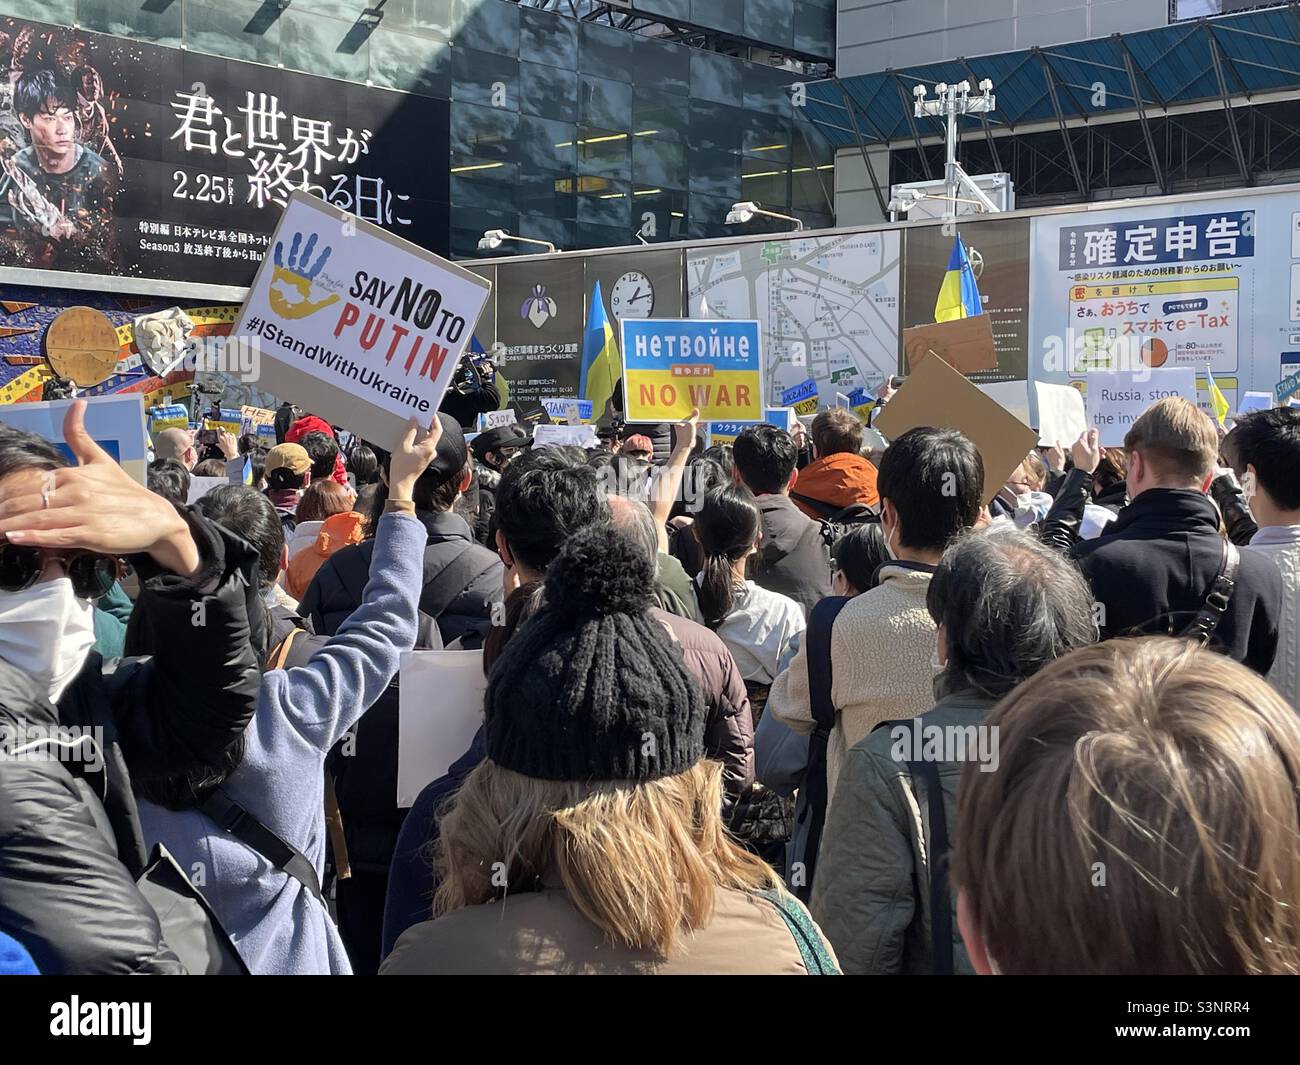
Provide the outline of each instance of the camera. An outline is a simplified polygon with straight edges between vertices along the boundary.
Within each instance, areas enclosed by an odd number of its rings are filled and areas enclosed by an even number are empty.
[[[495,377],[495,369],[486,354],[473,355],[467,354],[462,356],[452,380],[452,387],[458,394],[467,395],[479,391]]]

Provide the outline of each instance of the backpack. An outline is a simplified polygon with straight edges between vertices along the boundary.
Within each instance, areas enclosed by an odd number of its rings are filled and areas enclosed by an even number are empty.
[[[928,847],[928,865],[930,881],[931,970],[934,975],[952,975],[954,971],[953,936],[953,906],[950,893],[948,872],[950,849],[947,820],[937,762],[932,760],[907,761],[908,772],[915,778],[924,779],[926,786],[926,817],[929,828]],[[877,725],[872,731],[900,727],[909,730],[915,726],[909,720],[891,720]]]
[[[838,713],[831,696],[832,683],[831,635],[834,622],[851,597],[831,597],[821,599],[811,611],[803,638],[807,656],[811,710],[815,725],[809,744],[808,763],[803,785],[808,799],[803,816],[810,818],[807,842],[803,857],[804,869],[803,881],[793,890],[797,898],[806,903],[811,897],[817,858],[829,797],[827,753],[829,737],[836,724]]]
[[[879,514],[867,504],[852,504],[820,519],[820,527],[822,539],[827,548],[833,550],[835,542],[858,526],[880,522]]]

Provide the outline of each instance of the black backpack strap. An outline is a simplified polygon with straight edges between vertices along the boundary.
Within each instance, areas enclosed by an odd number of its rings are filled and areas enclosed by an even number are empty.
[[[806,846],[803,857],[804,873],[803,881],[795,886],[794,893],[805,903],[811,896],[817,854],[824,825],[829,796],[827,756],[828,741],[837,719],[837,711],[832,698],[832,671],[831,638],[834,621],[850,597],[826,597],[819,601],[812,610],[803,637],[807,660],[811,711],[815,725],[809,744],[808,767],[803,781],[808,797],[807,809],[810,819]]]
[[[927,853],[930,884],[931,956],[933,975],[951,975],[954,970],[953,937],[953,911],[948,876],[950,849],[948,826],[937,762],[932,759],[906,762],[910,776],[926,783],[926,813],[929,829]],[[876,725],[872,731],[902,728],[909,732],[917,726],[914,720],[891,720]]]
[[[219,829],[230,834],[259,854],[274,866],[297,880],[327,908],[315,867],[303,853],[268,828],[242,806],[219,788],[195,807],[214,821]]]
[[[1240,553],[1236,545],[1223,537],[1221,562],[1216,576],[1201,608],[1195,618],[1180,635],[1198,642],[1201,646],[1205,646],[1213,636],[1229,604],[1233,592],[1240,563]]]

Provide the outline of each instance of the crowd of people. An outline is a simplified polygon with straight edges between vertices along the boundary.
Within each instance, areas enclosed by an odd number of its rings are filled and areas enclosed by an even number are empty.
[[[826,409],[792,434],[769,424],[748,425],[730,445],[707,446],[695,418],[674,426],[622,426],[591,449],[536,445],[523,423],[469,435],[451,414],[409,427],[395,451],[342,436],[325,420],[284,405],[274,443],[171,429],[156,434],[146,486],[136,482],[84,432],[80,402],[63,425],[68,451],[0,423],[0,970],[49,974],[786,973],[1300,974],[1300,409],[1278,408],[1239,416],[1226,431],[1190,402],[1168,397],[1141,414],[1120,447],[1102,447],[1093,429],[1067,447],[1037,448],[1002,483],[989,483],[981,451],[957,429],[919,426],[869,452],[856,414]],[[440,648],[480,654],[486,688],[472,740],[408,807],[398,802],[402,656]],[[443,710],[445,692],[408,689],[406,698]],[[221,482],[190,501],[200,477]]]

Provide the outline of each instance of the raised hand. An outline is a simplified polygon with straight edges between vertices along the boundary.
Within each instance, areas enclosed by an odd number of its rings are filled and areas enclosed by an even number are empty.
[[[199,572],[200,556],[186,522],[171,504],[134,480],[89,436],[84,427],[85,400],[71,404],[63,423],[64,438],[80,465],[48,471],[31,470],[9,479],[0,495],[0,535],[14,543],[53,549],[79,548],[112,555],[147,552],[159,565],[187,577]]]
[[[1071,447],[1071,454],[1073,462],[1076,468],[1082,469],[1091,474],[1096,470],[1101,460],[1103,452],[1099,442],[1099,431],[1095,428],[1090,428],[1083,433]]]
[[[389,469],[390,487],[390,499],[411,500],[415,482],[434,459],[443,431],[441,422],[436,413],[427,431],[422,429],[417,418],[409,419],[407,430],[399,447],[392,452]]]

